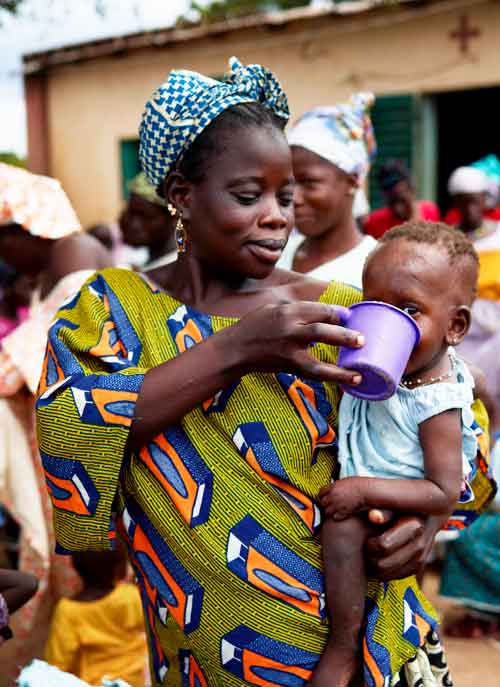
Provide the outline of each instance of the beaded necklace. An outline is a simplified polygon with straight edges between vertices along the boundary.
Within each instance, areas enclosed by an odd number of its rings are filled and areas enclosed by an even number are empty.
[[[451,367],[450,371],[441,375],[435,377],[431,377],[427,380],[419,378],[412,380],[406,380],[402,379],[400,384],[405,388],[410,389],[416,388],[416,387],[429,385],[441,382],[446,380],[450,378],[454,375],[455,371],[455,361],[452,355],[448,355]]]

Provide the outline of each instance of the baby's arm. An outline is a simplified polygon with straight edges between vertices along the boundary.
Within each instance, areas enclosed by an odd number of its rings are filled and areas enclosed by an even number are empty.
[[[447,515],[451,512],[459,497],[463,474],[462,469],[462,436],[460,424],[460,410],[451,409],[430,418],[419,425],[419,437],[424,455],[425,478],[412,480],[363,477],[347,477],[323,488],[320,493],[320,501],[326,515],[338,520],[346,518],[354,513],[374,508],[388,509],[402,512],[436,516]]]

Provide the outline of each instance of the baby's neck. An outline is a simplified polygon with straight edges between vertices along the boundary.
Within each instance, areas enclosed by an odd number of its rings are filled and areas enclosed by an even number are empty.
[[[425,366],[416,371],[404,375],[402,381],[403,386],[411,389],[420,386],[442,382],[453,382],[454,376],[454,364],[446,349],[438,358],[431,361]]]

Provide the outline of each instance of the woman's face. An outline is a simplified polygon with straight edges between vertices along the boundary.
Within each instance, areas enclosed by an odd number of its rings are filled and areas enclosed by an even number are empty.
[[[356,186],[354,179],[334,165],[307,149],[297,146],[292,146],[293,169],[296,182],[294,200],[296,225],[300,232],[309,237],[319,237],[336,227],[352,212],[353,198]]]
[[[119,222],[124,241],[131,246],[152,246],[160,244],[166,241],[170,236],[172,232],[172,221],[170,216],[165,208],[149,201],[136,194],[132,193],[126,207],[120,217]]]
[[[207,162],[203,180],[195,183],[181,182],[171,189],[171,199],[181,211],[187,234],[187,250],[219,276],[261,279],[270,275],[286,244],[293,222],[293,195],[294,185],[290,151],[284,135],[275,128],[242,128],[228,136],[227,143],[217,141],[222,151]]]

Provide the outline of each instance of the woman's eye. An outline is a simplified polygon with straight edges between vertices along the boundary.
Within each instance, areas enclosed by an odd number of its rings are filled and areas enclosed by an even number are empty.
[[[416,306],[412,305],[407,305],[402,308],[402,310],[412,317],[419,313],[419,310]]]
[[[238,201],[239,202],[243,204],[250,204],[254,202],[259,196],[259,194],[255,193],[234,193],[234,196]]]

